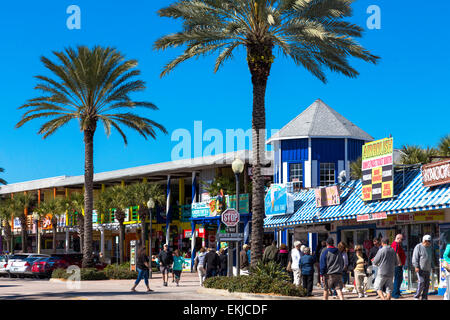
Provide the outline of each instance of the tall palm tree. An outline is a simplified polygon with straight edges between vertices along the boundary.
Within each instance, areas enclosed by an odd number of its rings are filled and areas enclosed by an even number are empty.
[[[74,192],[69,195],[69,197],[63,199],[62,204],[64,208],[64,211],[66,211],[70,214],[77,217],[78,232],[80,240],[80,249],[82,253],[84,234],[84,218],[83,214],[84,202],[84,195],[78,192]]]
[[[33,195],[28,193],[27,194],[19,193],[14,195],[13,201],[15,210],[14,211],[14,216],[19,218],[21,227],[22,252],[27,252],[27,217],[25,213],[26,210],[30,209],[33,204],[34,200],[35,200]]]
[[[155,139],[157,130],[166,133],[165,127],[149,119],[130,112],[129,109],[141,107],[157,111],[157,106],[150,102],[134,101],[130,98],[130,94],[146,89],[144,81],[134,79],[140,75],[140,70],[134,69],[137,65],[137,60],[125,60],[124,56],[115,49],[97,46],[91,49],[80,45],[77,49],[68,48],[61,52],[53,52],[57,60],[53,61],[45,57],[41,58],[42,64],[53,73],[53,78],[39,75],[35,77],[40,81],[35,88],[45,94],[29,100],[18,109],[29,109],[23,115],[21,120],[16,126],[17,128],[32,120],[43,117],[52,119],[42,125],[38,132],[47,138],[73,119],[78,120],[84,136],[85,154],[85,214],[84,218],[85,226],[85,236],[83,250],[83,267],[93,266],[92,246],[93,175],[93,147],[94,135],[99,123],[103,124],[106,135],[109,136],[112,128],[116,129],[127,145],[127,137],[122,129],[121,125],[135,130],[145,138],[151,137]]]
[[[7,184],[6,180],[5,180],[1,178],[0,179],[0,184],[6,185]],[[4,173],[5,171],[5,169],[4,168],[0,168],[0,173]]]
[[[51,214],[52,218],[51,217],[52,231],[53,236],[52,241],[52,249],[53,253],[56,253],[56,244],[57,228],[57,224],[59,219],[65,212],[65,207],[63,201],[63,199],[59,198],[55,198],[47,201],[42,202],[38,210],[42,216],[49,214]]]
[[[403,164],[424,164],[432,162],[432,157],[436,157],[439,153],[438,150],[434,148],[428,147],[424,149],[419,146],[413,145],[404,145],[401,150],[402,151],[400,162]]]
[[[139,206],[139,210],[138,212],[142,227],[142,243],[145,244],[145,242],[148,238],[147,228],[146,221],[149,216],[149,209],[147,203],[151,197],[157,205],[163,205],[165,202],[166,196],[164,191],[160,185],[146,182],[140,182],[128,186],[131,199],[132,203]]]
[[[0,219],[3,220],[5,225],[3,229],[5,235],[8,253],[13,251],[12,242],[12,237],[11,226],[10,222],[12,217],[13,217],[13,204],[11,199],[0,199]]]
[[[210,54],[219,53],[214,68],[215,73],[227,60],[233,58],[233,51],[240,47],[245,49],[253,87],[252,135],[253,165],[252,212],[252,245],[251,260],[253,265],[262,258],[263,243],[264,195],[264,181],[261,174],[261,165],[264,159],[265,135],[265,96],[268,78],[275,58],[274,53],[275,47],[284,56],[292,59],[297,65],[305,68],[317,78],[326,83],[325,68],[352,78],[358,76],[358,72],[349,65],[348,57],[355,57],[375,64],[379,58],[373,55],[356,42],[353,38],[362,36],[363,28],[342,19],[352,15],[352,0],[200,0],[180,0],[158,11],[160,16],[183,20],[182,31],[164,36],[155,42],[154,48],[162,50],[172,47],[187,45],[184,53],[168,63],[162,71],[161,76],[166,75],[182,62],[192,58]]]
[[[442,137],[438,145],[439,155],[447,157],[450,157],[450,134],[446,135],[447,136]]]

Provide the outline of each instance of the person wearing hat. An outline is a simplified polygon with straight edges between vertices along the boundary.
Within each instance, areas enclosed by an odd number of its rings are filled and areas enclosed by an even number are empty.
[[[431,244],[432,239],[430,235],[425,235],[422,240],[422,243],[417,244],[413,252],[412,260],[412,264],[414,267],[417,274],[418,281],[418,285],[416,293],[414,296],[415,301],[420,299],[427,300],[428,298],[428,291],[430,283],[430,275],[433,263],[433,258]]]

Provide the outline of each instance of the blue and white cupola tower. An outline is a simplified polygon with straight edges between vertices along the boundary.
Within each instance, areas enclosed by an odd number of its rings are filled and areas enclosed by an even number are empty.
[[[339,173],[345,170],[348,180],[350,175],[350,163],[362,155],[362,145],[374,138],[345,118],[322,101],[318,99],[305,110],[270,138],[266,143],[272,144],[274,152],[274,182],[284,184],[291,181],[295,190],[328,185],[337,183]]]

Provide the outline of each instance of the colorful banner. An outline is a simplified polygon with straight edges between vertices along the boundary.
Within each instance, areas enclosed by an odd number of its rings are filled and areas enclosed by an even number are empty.
[[[289,213],[293,213],[294,209],[293,199],[293,195],[288,193],[285,185],[277,184],[272,184],[269,189],[265,197],[265,215],[267,216],[285,214]]]
[[[364,144],[362,154],[362,195],[363,201],[369,201],[390,198],[394,197],[393,182],[393,138],[387,138]]]
[[[423,165],[421,170],[422,172],[423,185],[426,187],[431,187],[450,183],[450,160],[442,161]]]
[[[340,197],[339,188],[336,186],[331,186],[333,187],[317,188],[315,190],[316,207],[320,208],[321,207],[325,207],[329,206],[338,205],[340,204]]]

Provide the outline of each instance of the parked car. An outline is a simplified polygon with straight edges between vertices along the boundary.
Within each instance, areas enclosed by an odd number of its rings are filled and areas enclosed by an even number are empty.
[[[9,267],[9,273],[14,276],[19,277],[24,277],[31,276],[32,274],[31,268],[34,262],[42,258],[39,256],[30,256],[22,260],[16,260],[11,263]]]
[[[6,272],[8,273],[9,277],[15,277],[20,274],[20,269],[24,267],[28,267],[29,266],[25,266],[25,262],[23,262],[25,259],[34,257],[39,258],[45,257],[49,257],[49,255],[32,253],[20,253],[18,254],[14,254],[10,256],[9,255],[8,262],[6,268]],[[14,270],[10,270],[13,266],[14,263]]]
[[[43,278],[47,277],[50,278],[53,270],[60,268],[65,269],[71,265],[69,262],[61,258],[52,256],[52,257],[41,258],[33,262],[31,270],[33,276],[39,278]]]
[[[7,255],[3,255],[1,256],[0,257],[0,276],[7,276],[8,274],[6,267],[7,267],[8,257]]]
[[[50,256],[60,258],[66,261],[71,265],[76,265],[81,268],[82,266],[83,255],[81,254],[77,254],[71,253],[73,254],[53,254]],[[107,265],[107,264],[101,262],[96,258],[94,257],[95,268],[99,270],[103,270]]]

